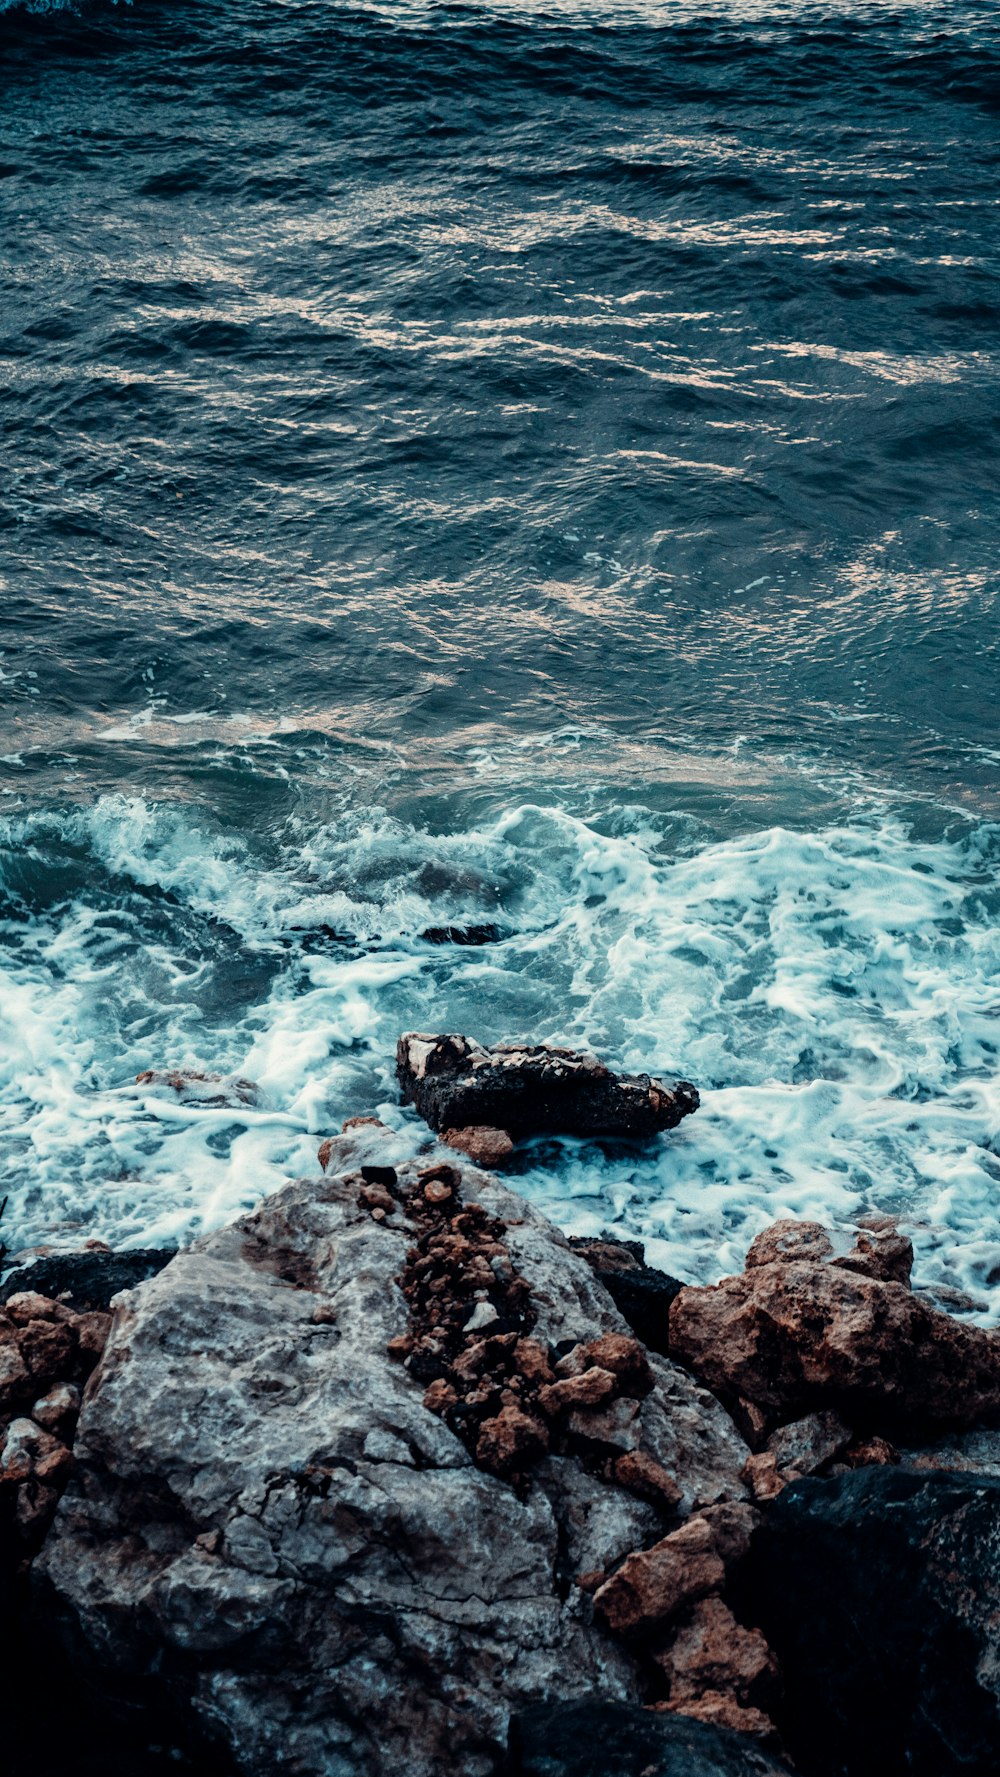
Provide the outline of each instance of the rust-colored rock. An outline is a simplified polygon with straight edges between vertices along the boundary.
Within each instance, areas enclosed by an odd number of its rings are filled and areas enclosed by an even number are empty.
[[[670,1309],[670,1350],[723,1398],[745,1397],[780,1419],[833,1409],[852,1425],[887,1431],[959,1427],[1000,1412],[1000,1340],[994,1334],[952,1319],[913,1294],[906,1285],[857,1267],[868,1265],[870,1233],[841,1264],[826,1231],[814,1224],[781,1222],[759,1236],[751,1248],[744,1273],[706,1289],[684,1288]],[[876,1269],[898,1267],[900,1259],[875,1253]]]
[[[505,1474],[523,1470],[539,1459],[548,1449],[549,1437],[548,1430],[541,1421],[512,1404],[483,1424],[476,1448],[476,1460],[494,1473]]]
[[[725,1565],[716,1550],[710,1526],[697,1516],[649,1549],[633,1552],[595,1594],[594,1607],[614,1632],[631,1634],[671,1620],[684,1605],[721,1589],[725,1581]]]
[[[541,1389],[538,1398],[544,1412],[553,1416],[562,1411],[599,1406],[610,1399],[616,1392],[617,1378],[609,1371],[593,1365],[578,1375],[563,1378]]]
[[[467,1155],[475,1164],[486,1169],[491,1169],[504,1165],[514,1151],[514,1142],[506,1130],[486,1125],[474,1125],[458,1129],[452,1128],[444,1130],[441,1139],[444,1144]]]
[[[613,1474],[617,1482],[640,1497],[648,1499],[665,1511],[674,1511],[679,1507],[682,1495],[679,1485],[663,1466],[645,1452],[636,1450],[623,1453],[614,1460]]]
[[[718,1711],[724,1703],[738,1710],[758,1708],[775,1688],[778,1677],[778,1664],[761,1630],[742,1626],[722,1599],[712,1596],[697,1602],[669,1644],[653,1652],[653,1659],[667,1680],[669,1707],[735,1727],[737,1720]],[[772,1725],[765,1716],[757,1731],[768,1731]],[[703,1713],[704,1704],[709,1704],[709,1713]]]
[[[646,1351],[637,1339],[624,1334],[607,1334],[598,1339],[577,1345],[558,1362],[556,1369],[559,1376],[578,1376],[593,1366],[599,1367],[613,1374],[619,1383],[619,1392],[639,1397],[645,1396],[652,1387],[652,1377]]]

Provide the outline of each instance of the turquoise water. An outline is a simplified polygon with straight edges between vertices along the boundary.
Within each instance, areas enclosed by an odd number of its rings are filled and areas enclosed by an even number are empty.
[[[1000,32],[993,7],[957,5],[346,6],[136,2],[0,10],[0,697],[0,1103],[9,1243],[186,1239],[312,1163],[318,1137],[372,1105],[420,1139],[393,1101],[392,1048],[403,1027],[587,1043],[616,1065],[684,1073],[704,1088],[703,1110],[643,1155],[550,1141],[524,1150],[517,1181],[566,1226],[637,1233],[681,1276],[717,1277],[777,1213],[845,1222],[872,1206],[899,1214],[916,1241],[920,1281],[1000,1306],[997,586],[997,192]],[[251,1074],[262,1085],[257,1109],[212,1110],[135,1086],[138,1070],[169,1065]],[[491,923],[499,934],[485,947],[430,942],[427,929]]]

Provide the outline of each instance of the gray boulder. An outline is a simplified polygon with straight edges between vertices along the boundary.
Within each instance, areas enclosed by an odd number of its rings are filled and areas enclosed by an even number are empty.
[[[409,1211],[422,1182],[404,1139],[364,1126],[330,1144],[325,1177],[291,1183],[250,1216],[202,1240],[118,1303],[111,1335],[85,1402],[75,1449],[77,1468],[35,1569],[40,1599],[60,1619],[66,1639],[126,1695],[153,1686],[189,1734],[214,1738],[242,1772],[293,1770],[301,1777],[431,1777],[445,1771],[484,1777],[501,1762],[511,1713],[543,1701],[595,1691],[633,1701],[640,1691],[632,1656],[597,1623],[580,1577],[664,1536],[665,1509],[612,1480],[616,1438],[670,1472],[682,1494],[680,1511],[746,1494],[739,1476],[748,1451],[718,1402],[667,1360],[651,1358],[652,1386],[639,1403],[614,1402],[632,1414],[626,1430],[604,1429],[605,1446],[567,1439],[513,1481],[485,1471],[446,1420],[423,1403],[426,1384],[404,1363],[409,1305],[400,1285],[420,1230]],[[505,1260],[531,1289],[534,1340],[552,1354],[626,1327],[588,1265],[539,1214],[488,1175],[453,1164],[462,1200],[504,1223]]]

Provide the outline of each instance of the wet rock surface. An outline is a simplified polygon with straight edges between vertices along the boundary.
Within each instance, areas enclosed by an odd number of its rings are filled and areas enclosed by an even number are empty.
[[[738,1418],[741,1405],[758,1410],[761,1434],[790,1419],[833,1411],[856,1429],[919,1437],[939,1430],[969,1426],[1000,1413],[1000,1339],[993,1333],[955,1320],[912,1293],[908,1282],[912,1251],[889,1223],[861,1232],[851,1247],[839,1254],[827,1231],[815,1224],[782,1222],[765,1231],[751,1246],[743,1274],[706,1289],[684,1288],[672,1303],[669,1320],[669,1350],[732,1407]]]
[[[115,1252],[107,1249],[94,1248],[72,1253],[43,1255],[18,1266],[8,1274],[0,1288],[0,1306],[12,1295],[28,1291],[59,1300],[78,1310],[108,1310],[111,1300],[119,1291],[132,1288],[154,1275],[166,1265],[174,1255],[172,1249],[148,1248]]]
[[[462,1035],[402,1035],[397,1046],[397,1074],[403,1096],[435,1131],[458,1130],[477,1125],[504,1130],[514,1137],[545,1131],[581,1135],[614,1135],[644,1138],[672,1128],[699,1106],[699,1095],[687,1081],[660,1082],[647,1076],[615,1075],[593,1056],[545,1046],[500,1045],[490,1049]]]
[[[958,1777],[958,1772],[984,1777],[1000,1768],[1000,1482],[994,1476],[909,1472],[878,1466],[827,1480],[803,1480],[787,1488],[775,1502],[753,1544],[751,1579],[763,1627],[781,1660],[786,1688],[780,1724],[796,1760],[806,1777]]]
[[[668,1360],[643,1354],[585,1261],[529,1206],[473,1167],[448,1160],[421,1166],[378,1127],[361,1125],[326,1146],[326,1176],[286,1186],[254,1214],[200,1242],[119,1304],[99,1376],[80,1417],[75,1473],[36,1567],[37,1591],[77,1649],[128,1687],[152,1680],[190,1735],[213,1736],[241,1771],[458,1773],[486,1777],[502,1762],[510,1714],[543,1699],[594,1692],[639,1702],[657,1670],[644,1651],[611,1632],[592,1595],[626,1557],[660,1542],[685,1515],[742,1507],[747,1446],[714,1398]]]
[[[789,1777],[790,1767],[750,1737],[676,1714],[652,1712],[600,1698],[538,1707],[519,1716],[512,1725],[509,1758],[502,1777]]]

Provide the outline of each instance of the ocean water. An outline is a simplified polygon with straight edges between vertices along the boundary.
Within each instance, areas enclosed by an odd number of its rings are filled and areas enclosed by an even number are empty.
[[[642,1237],[651,1258],[692,1281],[738,1269],[750,1238],[778,1214],[848,1225],[872,1208],[896,1215],[915,1241],[919,1285],[989,1321],[1000,1312],[1000,711],[997,698],[1000,171],[1000,16],[995,5],[712,0],[341,4],[336,0],[0,0],[0,1118],[7,1245],[183,1242],[314,1164],[316,1144],[348,1115],[378,1109],[412,1148],[427,1132],[394,1102],[393,1045],[406,1027],[588,1045],[615,1065],[694,1078],[704,1106],[675,1133],[643,1151],[552,1139],[523,1147],[514,1182],[567,1229]],[[141,1069],[183,1067],[253,1077],[259,1102],[220,1109],[135,1083]],[[440,929],[487,925],[494,941],[463,945]]]

